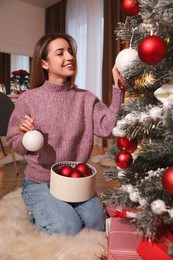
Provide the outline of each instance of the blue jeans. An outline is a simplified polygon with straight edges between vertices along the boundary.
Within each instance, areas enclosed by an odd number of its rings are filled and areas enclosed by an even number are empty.
[[[27,177],[25,177],[22,190],[22,196],[25,203],[28,209],[32,213],[33,221],[39,229],[51,234],[55,233],[59,233],[69,235],[75,235],[84,227],[101,231],[105,231],[105,218],[106,218],[102,203],[99,198],[95,196],[89,200],[81,203],[69,203],[59,200],[55,198],[50,194],[49,185],[44,183],[42,184],[37,183],[31,180]]]

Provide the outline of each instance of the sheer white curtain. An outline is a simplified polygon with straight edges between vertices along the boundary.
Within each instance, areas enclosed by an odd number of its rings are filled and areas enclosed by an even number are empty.
[[[27,56],[19,55],[11,54],[11,72],[16,70],[20,70],[22,69],[27,71],[28,73],[29,71],[29,57]]]
[[[102,69],[103,47],[103,22],[104,24],[103,15],[103,0],[67,0],[66,19],[66,32],[68,33],[76,40],[78,48],[77,56],[78,64],[78,72],[76,80],[76,83],[80,89],[81,88],[89,90],[97,96],[101,101],[102,97]],[[93,144],[102,145],[101,139],[95,137]]]
[[[66,32],[73,36],[77,43],[78,47],[78,53],[77,57],[78,61],[78,73],[76,81],[78,87],[90,90],[95,94],[101,99],[102,95],[102,68],[103,46],[103,0],[67,0],[66,21]]]

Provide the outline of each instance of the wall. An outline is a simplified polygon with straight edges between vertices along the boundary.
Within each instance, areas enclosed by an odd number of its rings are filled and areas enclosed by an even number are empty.
[[[23,3],[22,1],[18,0],[0,0],[0,52],[19,54],[28,56],[32,56],[34,46],[37,40],[44,34],[45,26],[45,10],[39,7],[37,7],[27,3]]]

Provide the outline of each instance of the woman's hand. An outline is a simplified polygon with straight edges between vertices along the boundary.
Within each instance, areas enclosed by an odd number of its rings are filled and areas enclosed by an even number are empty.
[[[29,131],[33,130],[35,129],[34,120],[34,119],[27,115],[25,115],[19,127],[19,130],[22,135]]]
[[[115,64],[112,70],[113,78],[115,86],[115,88],[119,88],[118,84],[118,80],[121,78],[121,74],[120,73],[115,66]]]

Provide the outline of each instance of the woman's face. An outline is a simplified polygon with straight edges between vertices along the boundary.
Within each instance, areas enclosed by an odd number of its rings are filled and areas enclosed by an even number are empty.
[[[42,61],[42,67],[48,71],[48,80],[52,83],[56,83],[61,84],[66,82],[67,81],[67,77],[70,77],[74,75],[75,71],[75,63],[71,47],[70,47],[68,42],[64,39],[63,38],[59,38],[50,42],[48,48],[48,52],[47,61],[43,60]]]

